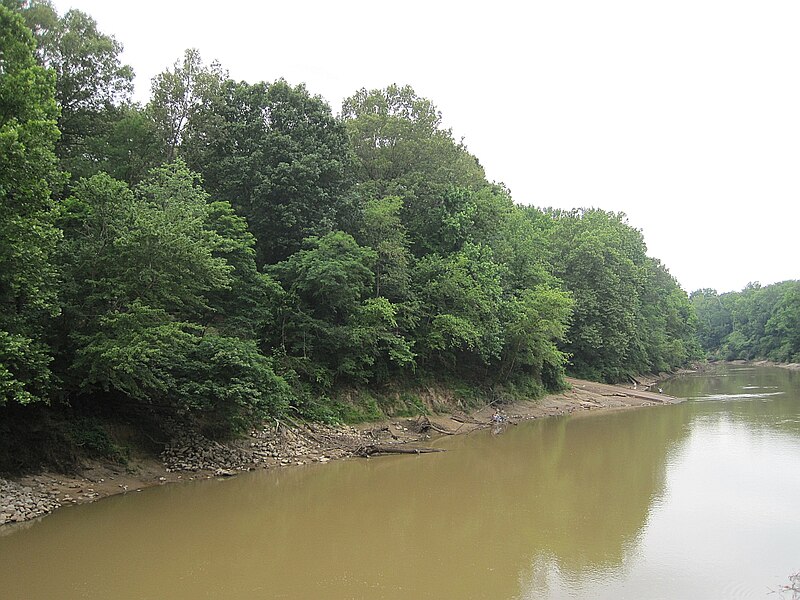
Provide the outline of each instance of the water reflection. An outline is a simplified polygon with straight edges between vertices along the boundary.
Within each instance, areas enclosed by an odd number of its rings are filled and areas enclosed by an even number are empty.
[[[771,431],[779,431],[800,437],[800,418],[798,414],[798,397],[800,393],[800,372],[776,367],[745,367],[720,364],[712,367],[709,372],[682,375],[674,378],[664,384],[664,392],[672,395],[697,400],[685,406],[692,418],[728,419],[753,428],[765,428]]]

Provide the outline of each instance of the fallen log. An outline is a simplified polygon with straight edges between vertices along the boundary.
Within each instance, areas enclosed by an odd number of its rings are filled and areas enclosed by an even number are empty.
[[[447,435],[454,435],[457,433],[454,431],[452,431],[445,428],[439,426],[435,423],[431,422],[429,426],[433,430],[439,433]]]
[[[455,435],[456,432],[449,430],[434,423],[429,420],[428,417],[424,417],[416,423],[416,427],[419,433],[424,433],[428,431],[428,430],[432,430],[442,434],[449,435]]]
[[[420,447],[410,447],[399,445],[371,445],[367,446],[361,446],[353,453],[358,456],[367,457],[379,454],[417,454],[437,452],[442,452],[445,450],[440,448]]]
[[[462,413],[455,413],[449,417],[455,421],[460,423],[482,425],[486,423],[484,423],[466,415]]]

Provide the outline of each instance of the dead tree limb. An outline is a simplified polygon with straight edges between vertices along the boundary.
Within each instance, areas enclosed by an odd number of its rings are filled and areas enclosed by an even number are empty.
[[[359,447],[353,454],[364,457],[372,456],[378,454],[417,454],[439,452],[443,452],[445,449],[424,447],[410,447],[399,445],[371,445]]]

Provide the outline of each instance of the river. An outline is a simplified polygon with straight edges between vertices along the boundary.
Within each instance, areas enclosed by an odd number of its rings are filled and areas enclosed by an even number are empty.
[[[4,530],[0,538],[0,597],[6,599],[253,599],[257,598],[328,599],[642,599],[782,598],[773,593],[800,564],[800,371],[725,365],[710,373],[679,376],[663,384],[664,392],[691,400],[675,405],[538,420],[511,427],[497,436],[485,431],[438,440],[447,452],[410,457],[394,456],[252,473],[234,478],[164,486],[60,510],[38,522]]]

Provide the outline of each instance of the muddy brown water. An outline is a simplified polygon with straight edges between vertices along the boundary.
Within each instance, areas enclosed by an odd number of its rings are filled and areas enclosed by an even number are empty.
[[[0,537],[0,599],[181,599],[210,598],[362,599],[717,598],[782,598],[776,591],[800,566],[800,373],[772,368],[724,367],[711,374],[683,376],[664,384],[664,392],[693,399],[683,404],[523,423],[494,436],[486,431],[438,440],[447,453],[356,460],[250,474],[231,479],[165,486],[61,510],[36,522],[5,529]]]

